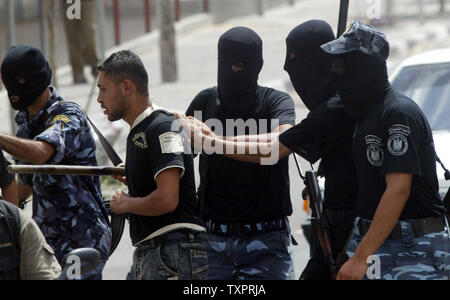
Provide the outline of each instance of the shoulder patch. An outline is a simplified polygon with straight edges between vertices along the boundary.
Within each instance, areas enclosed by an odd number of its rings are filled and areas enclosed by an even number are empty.
[[[68,116],[64,115],[56,115],[52,120],[50,124],[50,127],[45,130],[44,132],[50,130],[52,130],[54,127],[56,122],[60,121],[62,122],[61,126],[61,130],[64,130],[65,126],[64,125],[65,122],[67,124],[71,122],[71,120]]]
[[[57,121],[61,121],[65,123],[70,123],[71,121],[71,120],[68,116],[64,115],[58,115],[54,117],[51,122],[51,125],[54,125]]]
[[[184,153],[183,143],[183,139],[182,138],[179,134],[172,132],[168,132],[159,136],[160,144],[161,146],[161,150],[163,154],[168,154],[173,153],[177,154]]]
[[[405,154],[408,150],[409,146],[407,138],[410,135],[411,131],[409,127],[408,126],[400,125],[396,124],[398,125],[393,125],[389,130],[389,135],[390,135],[387,143],[387,147],[390,153],[395,156],[401,156]]]
[[[367,158],[370,164],[376,167],[381,167],[383,164],[384,160],[384,156],[383,145],[382,141],[379,137],[372,135],[368,135],[367,137],[366,135],[367,153]]]

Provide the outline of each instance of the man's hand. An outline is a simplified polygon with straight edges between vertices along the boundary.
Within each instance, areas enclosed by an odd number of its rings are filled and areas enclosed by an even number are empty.
[[[116,180],[117,180],[126,185],[127,185],[127,181],[126,176],[114,175],[116,176],[111,176]],[[118,167],[125,167],[125,163],[122,163],[117,166]]]
[[[375,253],[384,242],[392,231],[401,214],[402,211],[409,197],[412,183],[413,175],[405,173],[390,173],[386,175],[386,189],[379,203],[371,225],[368,231],[363,238],[356,251],[354,256],[341,268],[337,279],[347,280],[361,280],[364,276],[368,269],[367,258]]]
[[[186,117],[184,114],[174,113],[174,115],[182,126],[184,130],[191,140],[191,144],[196,148],[201,147],[204,139],[208,137],[211,138],[216,138],[216,136],[212,130],[208,126],[197,119],[191,116]]]
[[[111,211],[118,215],[128,213],[127,208],[126,210],[128,200],[130,199],[130,196],[126,193],[120,190],[117,190],[115,194],[112,198],[110,205]]]
[[[339,271],[338,275],[336,279],[339,280],[362,280],[366,274],[368,267],[367,261],[361,258],[353,257],[352,257],[343,265]]]

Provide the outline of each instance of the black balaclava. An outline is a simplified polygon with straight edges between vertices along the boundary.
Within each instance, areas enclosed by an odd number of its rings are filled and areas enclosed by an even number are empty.
[[[345,74],[342,79],[339,89],[339,94],[341,95],[345,108],[349,115],[357,119],[364,117],[376,103],[383,101],[386,95],[391,88],[389,81],[386,61],[373,56],[368,55],[360,51],[353,51],[348,53],[344,54],[344,62]]]
[[[221,102],[226,111],[240,115],[246,115],[256,107],[257,99],[256,92],[258,85],[258,77],[263,65],[262,44],[262,40],[255,31],[245,27],[235,27],[223,34],[220,39],[218,45],[218,57],[219,61],[218,68],[218,91]],[[244,67],[241,71],[233,72],[232,65],[235,64]]]
[[[375,28],[358,21],[354,21],[346,32],[339,38],[320,47],[327,53],[334,55],[333,71],[340,74],[339,87],[339,92],[343,101],[346,110],[354,118],[359,119],[365,116],[375,104],[383,100],[391,88],[388,78],[387,66],[386,61],[389,56],[390,48],[386,36]]]
[[[286,62],[284,68],[288,73],[292,83],[296,91],[308,109],[311,110],[316,106],[334,96],[337,92],[336,74],[330,71],[333,59],[331,55],[324,52],[320,47],[324,44],[334,40],[335,36],[330,25],[324,21],[318,20],[310,20],[298,26],[291,31],[286,40],[287,48]],[[291,58],[291,54],[295,54],[295,58]]]
[[[1,76],[9,97],[13,109],[18,110],[24,110],[35,102],[50,85],[52,76],[52,71],[47,61],[39,49],[29,46],[15,46],[10,48],[3,61],[1,67]],[[20,97],[20,101],[15,103],[10,98],[14,96]]]

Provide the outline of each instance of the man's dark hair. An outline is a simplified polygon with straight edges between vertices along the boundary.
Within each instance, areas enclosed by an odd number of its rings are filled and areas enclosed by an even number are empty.
[[[104,72],[106,77],[114,82],[114,83],[119,84],[125,80],[129,80],[135,84],[136,88],[139,93],[144,95],[148,95],[148,87],[149,79],[148,74],[141,59],[137,55],[132,52],[128,50],[124,50],[112,54],[112,55],[97,68],[99,72]]]

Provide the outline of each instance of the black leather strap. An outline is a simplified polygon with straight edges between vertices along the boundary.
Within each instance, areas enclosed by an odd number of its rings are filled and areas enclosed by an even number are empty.
[[[435,217],[420,219],[411,220],[406,222],[410,223],[415,237],[420,237],[431,233],[435,233],[442,232],[445,228],[445,220],[443,215],[439,217]],[[356,223],[361,235],[365,235],[371,226],[371,222],[361,219]],[[388,238],[389,239],[400,239],[403,237],[403,233],[400,222],[397,223]]]

